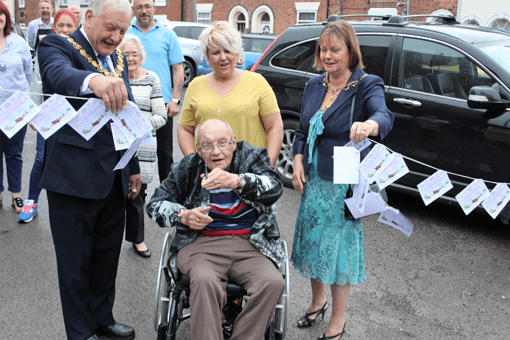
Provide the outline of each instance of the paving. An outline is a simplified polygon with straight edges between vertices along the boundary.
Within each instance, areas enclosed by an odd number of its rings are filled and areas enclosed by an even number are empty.
[[[510,233],[507,227],[482,214],[473,214],[466,217],[460,209],[434,203],[426,208],[420,200],[389,192],[389,203],[403,212],[415,225],[410,238],[395,229],[377,222],[376,215],[363,219],[367,281],[352,287],[346,315],[347,327],[346,339],[509,339],[510,287]],[[65,339],[65,334],[58,290],[55,257],[47,212],[46,194],[43,190],[40,202],[40,215],[28,224],[18,224],[10,202],[10,193],[4,192],[4,206],[0,210],[0,339]],[[118,321],[135,327],[138,339],[156,339],[153,324],[155,291],[162,241],[167,231],[146,218],[146,242],[153,252],[151,259],[144,259],[136,255],[127,241],[123,244],[118,273],[115,315]],[[304,312],[310,300],[309,281],[291,269],[290,276],[291,303],[287,339],[316,339],[326,329],[330,311],[310,329],[297,329],[295,322]],[[291,249],[299,199],[298,192],[286,188],[278,204],[278,221],[282,235]],[[25,140],[22,196],[27,197],[29,175],[35,154],[35,132],[29,129]],[[189,321],[185,321],[179,330],[178,339],[189,340]],[[157,181],[150,184],[148,191],[149,197],[158,185]],[[174,140],[176,160],[182,157]],[[331,305],[330,291],[326,291]]]

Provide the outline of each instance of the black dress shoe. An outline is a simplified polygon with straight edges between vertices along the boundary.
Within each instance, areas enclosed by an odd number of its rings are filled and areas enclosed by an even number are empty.
[[[132,243],[133,248],[135,252],[136,253],[140,256],[146,258],[150,257],[151,256],[151,252],[150,249],[148,249],[144,251],[139,251],[137,248],[135,243]]]
[[[98,335],[93,334],[95,335],[93,335],[86,339],[87,340],[101,340],[96,336]]]
[[[135,331],[132,327],[118,323],[116,323],[106,328],[104,327],[99,327],[97,331],[98,335],[104,336],[112,340],[130,340],[135,339]]]

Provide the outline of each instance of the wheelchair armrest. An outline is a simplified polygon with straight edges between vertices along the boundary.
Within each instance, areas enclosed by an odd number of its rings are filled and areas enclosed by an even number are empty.
[[[242,287],[231,281],[230,280],[227,284],[226,291],[227,291],[227,295],[237,297],[241,297],[247,294],[247,293]],[[190,290],[190,280],[186,275],[182,274],[181,273],[179,282],[182,286],[183,290],[188,291]]]

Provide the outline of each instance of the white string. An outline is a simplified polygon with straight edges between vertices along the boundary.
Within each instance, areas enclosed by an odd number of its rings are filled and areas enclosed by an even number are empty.
[[[50,97],[53,95],[49,94],[36,93],[28,91],[19,91],[32,95],[45,96]],[[62,97],[72,99],[76,99],[88,101],[89,100],[93,98],[91,98],[77,97],[61,95]],[[18,92],[18,90],[14,91],[15,90],[9,90],[5,89],[0,86],[0,91],[14,93]]]
[[[427,164],[414,159],[403,155],[401,156],[406,159],[416,163],[435,170],[437,171],[442,169],[437,168]],[[471,177],[451,172],[443,170],[444,171],[448,174],[468,179],[472,180],[476,180],[476,178]],[[387,148],[387,149],[393,153],[395,153],[396,152],[392,150],[383,144],[368,138],[371,142],[378,144],[380,144]],[[495,182],[481,179],[486,183],[497,184],[501,183],[510,184],[510,183],[502,182]]]
[[[409,157],[404,155],[401,156],[408,160],[424,166],[433,169],[437,171],[442,170],[442,169],[437,168]],[[459,174],[443,170],[448,174],[455,176],[472,180],[476,180],[476,178]],[[62,97],[66,98],[83,100],[87,101],[92,98],[75,97],[62,95]],[[369,138],[367,139],[376,144],[380,144],[387,148],[387,149],[393,153],[396,152],[389,148],[385,145]],[[35,93],[31,92],[25,92],[25,93],[42,96],[52,96],[48,94]],[[486,183],[497,184],[501,183],[510,184],[506,182],[495,182],[481,179]],[[0,85],[0,91],[10,92],[13,93],[18,92],[16,91],[3,89]]]

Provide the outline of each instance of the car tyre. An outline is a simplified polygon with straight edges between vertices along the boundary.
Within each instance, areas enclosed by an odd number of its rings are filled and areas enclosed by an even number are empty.
[[[294,139],[295,131],[298,127],[298,121],[294,119],[284,119],[283,122],[284,127],[283,130],[283,140],[279,155],[275,167],[281,179],[284,186],[291,188],[293,188],[292,182],[293,170],[293,143]]]
[[[183,65],[184,79],[184,85],[185,87],[194,79],[196,72],[192,64],[192,63],[187,60],[186,60],[181,64]]]

